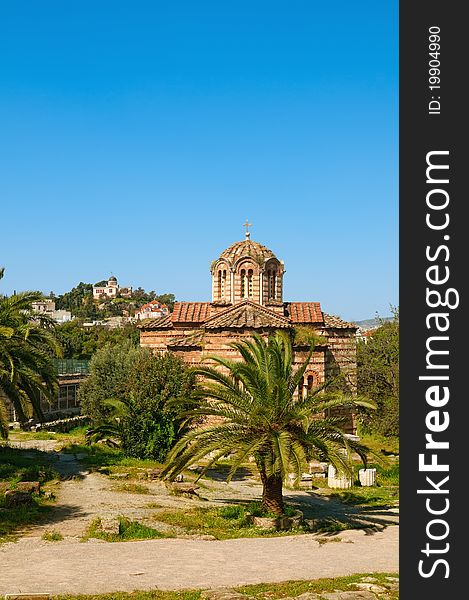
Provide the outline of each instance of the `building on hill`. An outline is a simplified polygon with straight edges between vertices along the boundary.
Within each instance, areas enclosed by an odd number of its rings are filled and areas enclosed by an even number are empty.
[[[169,315],[169,310],[166,304],[161,304],[158,300],[154,300],[141,306],[135,313],[135,318],[139,321],[145,319],[154,319],[163,318]]]
[[[93,285],[93,298],[97,300],[105,298],[115,298],[119,295],[125,298],[130,298],[132,295],[132,287],[125,287],[119,288],[117,279],[115,276],[111,276],[108,280],[106,285]]]
[[[67,322],[72,319],[72,315],[70,311],[64,310],[56,310],[55,301],[51,299],[46,299],[32,303],[32,307],[33,311],[39,315],[44,315],[52,318],[55,322],[59,324]]]
[[[356,325],[323,312],[320,303],[316,301],[296,302],[283,301],[283,291],[284,263],[278,259],[270,249],[250,239],[250,234],[247,230],[245,239],[230,246],[211,264],[212,302],[176,302],[172,313],[166,317],[139,323],[141,345],[152,349],[156,352],[172,351],[190,365],[198,365],[204,355],[212,354],[235,359],[239,354],[229,345],[234,341],[249,337],[256,333],[266,336],[279,329],[288,331],[293,338],[295,364],[301,364],[306,358],[308,346],[302,341],[304,330],[314,331],[323,338],[324,343],[316,347],[298,393],[334,379],[339,380],[348,392],[356,393]],[[351,414],[345,430],[349,433],[355,433],[355,420]]]

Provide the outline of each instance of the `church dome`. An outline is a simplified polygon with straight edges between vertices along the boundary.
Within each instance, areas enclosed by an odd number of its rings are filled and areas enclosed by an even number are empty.
[[[285,271],[283,261],[279,261],[273,252],[265,246],[250,239],[250,233],[247,228],[252,225],[246,222],[246,230],[245,239],[234,243],[221,253],[218,259],[212,262],[210,269],[212,276],[212,303],[218,305],[235,304],[249,300],[257,304],[266,305],[282,302],[283,276]]]
[[[221,253],[219,260],[223,259],[232,265],[239,259],[243,257],[250,257],[257,263],[263,265],[268,260],[272,258],[276,258],[274,253],[265,246],[248,238],[233,244]]]
[[[117,282],[117,278],[115,276],[111,276],[108,281],[110,281]]]

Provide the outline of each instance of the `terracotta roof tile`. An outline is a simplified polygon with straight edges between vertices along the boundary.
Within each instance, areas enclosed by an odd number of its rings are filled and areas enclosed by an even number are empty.
[[[206,321],[205,325],[205,329],[241,328],[245,327],[254,329],[259,328],[286,328],[290,327],[290,320],[264,307],[247,300],[215,315]]]
[[[210,302],[175,302],[173,313],[171,315],[173,323],[203,323],[210,315]]]
[[[287,313],[293,323],[323,323],[323,316],[319,302],[291,302],[287,304]]]
[[[329,315],[323,312],[324,319],[324,323],[325,327],[330,328],[337,328],[358,329],[357,325],[353,323],[344,321],[340,317],[333,315]]]
[[[164,329],[173,328],[173,324],[171,319],[171,315],[167,315],[167,316],[154,319],[146,319],[141,321],[137,324],[137,328],[146,330],[147,329]]]

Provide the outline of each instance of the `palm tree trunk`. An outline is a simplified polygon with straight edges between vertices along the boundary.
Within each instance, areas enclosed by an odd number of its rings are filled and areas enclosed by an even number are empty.
[[[264,470],[262,468],[260,471],[261,480],[263,485],[262,505],[265,509],[278,515],[282,515],[284,511],[283,495],[282,491],[283,483],[282,478],[276,475],[267,476]]]

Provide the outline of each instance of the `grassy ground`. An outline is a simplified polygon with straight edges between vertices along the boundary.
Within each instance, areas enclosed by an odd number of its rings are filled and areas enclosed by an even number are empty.
[[[252,502],[245,505],[231,505],[219,508],[202,508],[198,507],[190,510],[174,509],[161,510],[153,516],[155,520],[176,527],[185,529],[189,535],[210,535],[219,540],[247,537],[274,536],[296,533],[304,533],[303,529],[286,532],[276,532],[272,530],[266,530],[253,526],[248,517],[248,513],[258,516],[276,516],[263,514],[259,502]],[[288,506],[286,512],[294,512]]]
[[[46,453],[32,450],[26,450],[0,446],[0,482],[7,482],[13,489],[19,481],[38,481],[42,484],[57,478],[57,472],[51,467],[51,461]],[[41,496],[33,495],[33,505],[6,509],[4,495],[0,493],[0,542],[15,540],[15,534],[25,527],[39,521],[43,515],[51,510],[50,501]]]
[[[95,444],[87,445],[84,443],[71,443],[63,447],[62,451],[66,453],[72,453],[80,455],[80,461],[87,466],[98,468],[107,468],[105,474],[119,473],[124,471],[130,473],[136,472],[140,469],[161,468],[162,464],[153,460],[147,460],[129,457],[126,457],[121,450],[115,448],[111,448],[101,444]]]
[[[390,573],[370,573],[368,574],[360,574],[343,577],[310,581],[292,581],[280,583],[249,585],[235,588],[236,591],[257,600],[275,600],[290,597],[296,597],[306,592],[312,592],[320,594],[324,592],[331,592],[336,590],[349,591],[358,589],[355,584],[360,583],[364,579],[373,578],[375,584],[384,587],[388,586],[398,578],[398,574]],[[92,595],[68,595],[54,597],[54,600],[127,600],[131,598],[135,600],[199,600],[204,593],[199,590],[167,591],[155,590],[157,591],[142,592],[136,591],[128,593],[120,592],[108,594]],[[398,590],[392,591],[390,591],[377,597],[389,600],[399,600]]]
[[[85,438],[85,434],[88,428],[86,425],[73,428],[67,433],[50,432],[46,430],[42,430],[37,432],[31,432],[16,430],[10,433],[9,439],[13,441],[45,440],[51,440],[62,441],[68,443],[84,443]]]
[[[347,490],[332,490],[327,485],[325,479],[323,488],[318,484],[318,491],[323,494],[349,505],[366,506],[370,508],[377,507],[392,507],[398,505],[399,495],[399,462],[385,466],[375,463],[368,465],[371,468],[377,468],[376,486],[368,487],[363,487],[358,484]]]
[[[0,481],[5,482],[13,483],[21,481],[39,481],[43,483],[57,477],[57,473],[52,466],[52,461],[46,453],[34,450],[27,450],[5,446],[0,446]]]
[[[83,542],[91,538],[95,538],[104,540],[108,542],[118,542],[134,540],[153,539],[170,537],[152,528],[142,524],[136,521],[132,521],[124,517],[119,517],[119,533],[113,534],[103,532],[101,528],[101,519],[97,518],[90,525],[86,534],[82,539]]]

